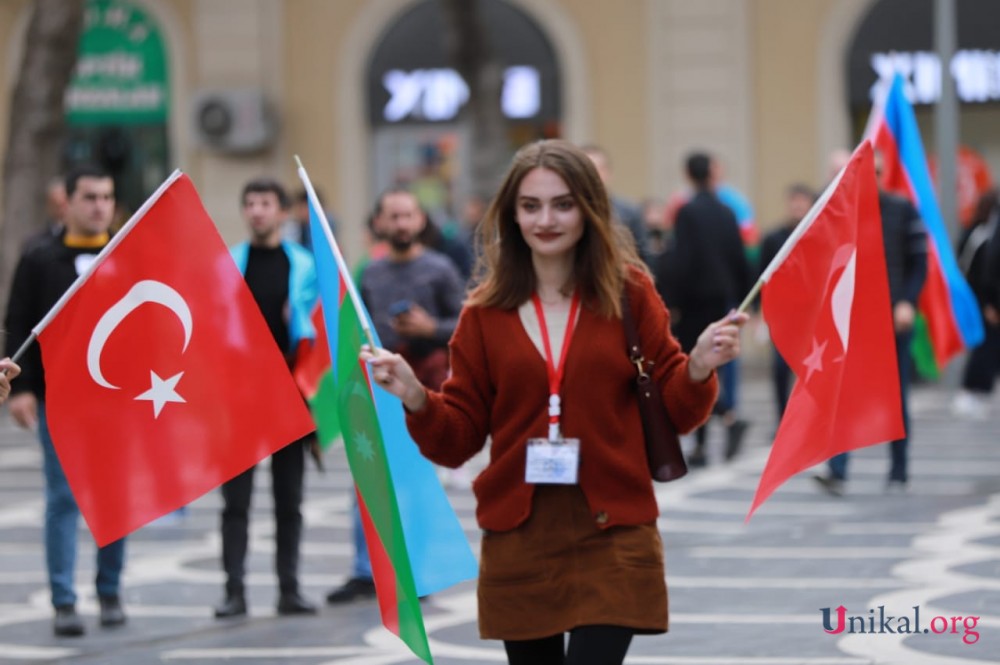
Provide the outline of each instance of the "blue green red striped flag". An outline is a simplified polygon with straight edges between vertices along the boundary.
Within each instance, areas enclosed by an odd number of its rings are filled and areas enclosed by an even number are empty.
[[[984,326],[978,302],[959,268],[930,174],[919,129],[913,109],[905,93],[903,77],[897,72],[883,97],[874,106],[864,135],[883,156],[885,189],[910,199],[918,209],[927,231],[928,241],[928,274],[917,305],[925,321],[917,328],[912,349],[915,353],[918,367],[924,374],[942,369],[953,356],[982,342],[984,335]]]
[[[336,392],[336,405],[349,465],[354,479],[366,534],[383,624],[400,638],[423,661],[433,664],[418,598],[478,576],[478,564],[431,463],[422,456],[407,430],[401,401],[371,381],[368,365],[357,360],[360,347],[366,340],[366,328],[371,331],[375,344],[379,343],[370,318],[355,290],[304,168],[298,170],[309,196],[311,232]]]

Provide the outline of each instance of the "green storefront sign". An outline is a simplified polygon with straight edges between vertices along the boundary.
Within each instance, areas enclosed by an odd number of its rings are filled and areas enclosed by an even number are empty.
[[[168,75],[163,38],[157,24],[142,9],[124,0],[87,0],[84,27],[80,42],[77,67],[66,97],[66,120],[71,125],[166,123],[169,100]]]

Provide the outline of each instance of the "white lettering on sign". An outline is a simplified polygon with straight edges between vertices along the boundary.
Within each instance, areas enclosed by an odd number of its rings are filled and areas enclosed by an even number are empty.
[[[65,98],[66,110],[75,111],[121,110],[140,111],[146,111],[155,110],[162,107],[165,102],[165,90],[158,84],[148,84],[127,90],[107,87],[88,88],[72,87],[67,90]]]
[[[877,90],[891,80],[897,71],[904,77],[906,96],[914,103],[929,104],[936,102],[940,97],[940,59],[935,52],[922,51],[918,52],[902,52],[876,53],[871,56],[871,66],[879,77],[869,92],[871,99],[875,99]],[[951,61],[950,70],[956,84],[957,97],[963,102],[972,103],[1000,101],[1000,52],[988,50],[962,50],[955,53]]]
[[[86,55],[80,58],[76,67],[76,76],[80,78],[89,78],[99,76],[124,79],[139,79],[143,72],[143,61],[136,54],[120,51],[95,55]]]
[[[383,118],[389,122],[398,122],[408,118],[432,121],[447,121],[455,118],[464,104],[468,101],[470,92],[467,83],[455,70],[446,68],[411,70],[410,72],[392,69],[384,74],[382,83],[391,96],[383,110]],[[541,106],[540,76],[537,68],[526,66],[516,66],[505,69],[501,101],[503,113],[507,118],[530,118],[537,114]]]

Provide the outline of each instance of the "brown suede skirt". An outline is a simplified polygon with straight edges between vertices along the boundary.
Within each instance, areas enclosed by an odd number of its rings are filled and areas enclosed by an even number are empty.
[[[662,542],[655,523],[600,529],[591,515],[583,493],[578,486],[537,486],[531,515],[526,522],[509,532],[483,532],[478,593],[480,635],[485,639],[522,640],[543,638],[586,625],[613,625],[633,628],[637,633],[664,633],[668,627],[667,593],[664,572]]]

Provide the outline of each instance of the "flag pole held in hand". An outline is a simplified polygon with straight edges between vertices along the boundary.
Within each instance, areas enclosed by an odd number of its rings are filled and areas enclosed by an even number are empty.
[[[837,174],[792,232],[763,272],[748,294],[737,309],[737,313],[745,312],[756,298],[765,284],[786,259],[800,239],[812,225],[826,205],[839,184],[846,168],[845,165]]]
[[[18,363],[21,358],[31,345],[37,338],[37,336],[33,331],[16,351],[11,358],[12,362]],[[7,373],[5,369],[3,373]]]
[[[433,663],[419,598],[477,576],[478,565],[461,526],[438,479],[433,465],[423,457],[408,431],[402,402],[371,379],[371,365],[359,358],[359,348],[367,343],[374,349],[379,347],[378,328],[373,328],[368,314],[358,295],[300,160],[298,172],[309,197],[311,237],[333,371],[333,384],[344,447],[357,492],[359,510],[372,561],[372,571],[383,624],[425,662]]]
[[[905,433],[900,405],[900,389],[878,193],[872,146],[865,140],[807,215],[761,276],[764,312],[775,346],[798,377],[763,471],[747,519],[790,477],[845,451],[901,438]]]
[[[191,180],[176,170],[115,236],[33,330],[38,339],[45,376],[46,424],[75,499],[99,546],[105,546],[157,518],[187,504],[310,432],[314,426],[277,345],[233,257],[205,210]]]
[[[87,270],[80,274],[70,287],[42,319],[32,330],[30,335],[24,341],[11,358],[13,362],[17,363],[37,339],[39,335],[44,329],[95,270],[99,267],[105,258],[140,220],[160,197],[182,174],[180,170],[175,170],[131,217],[128,221],[114,236],[111,240],[98,254]]]

